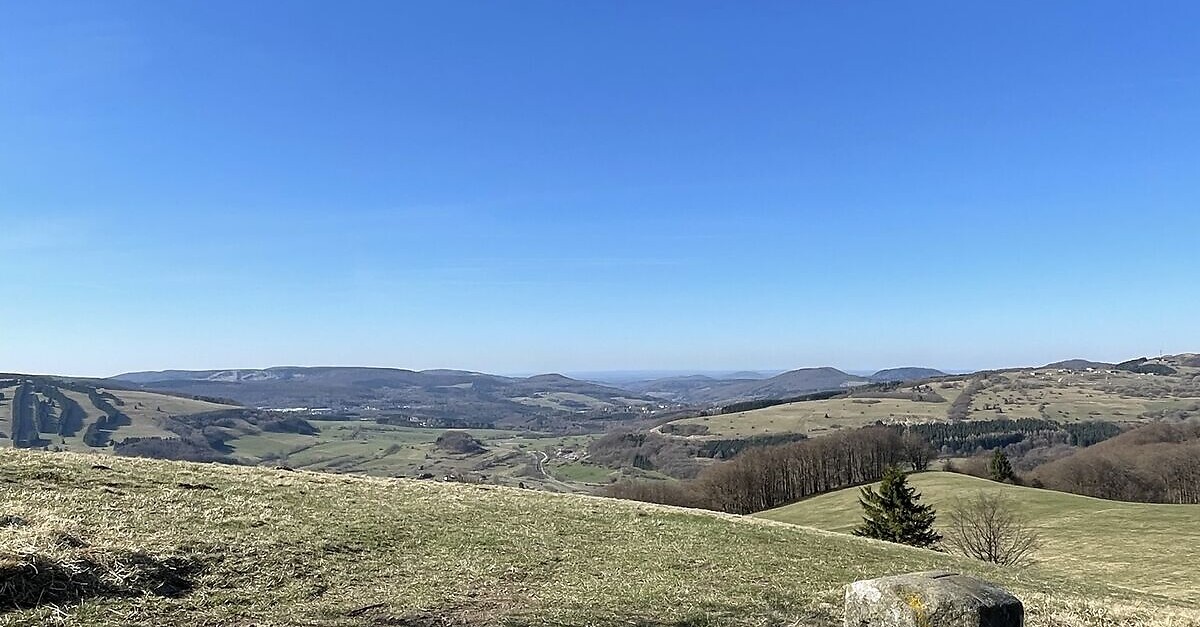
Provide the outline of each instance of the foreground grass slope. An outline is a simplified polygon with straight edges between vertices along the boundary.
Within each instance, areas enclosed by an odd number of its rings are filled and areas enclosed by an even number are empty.
[[[1094,580],[1126,588],[1200,604],[1200,506],[1129,503],[1108,501],[1058,492],[1002,484],[964,475],[942,472],[930,472],[910,476],[910,483],[922,493],[923,500],[941,511],[949,507],[956,498],[983,492],[1002,494],[1012,498],[1019,508],[1041,532],[1044,544],[1035,557],[1046,565],[1069,572],[1086,573]],[[822,495],[791,505],[759,514],[762,518],[848,533],[861,521],[861,508],[858,501],[859,490],[855,488]]]
[[[1165,595],[1147,597],[1050,568],[1008,573],[944,555],[773,522],[573,495],[558,495],[514,489],[30,451],[0,450],[0,624],[183,625],[830,625],[838,621],[842,586],[854,579],[946,567],[975,573],[1008,585],[1030,604],[1030,626],[1103,625],[1200,625],[1200,614],[1190,602]],[[39,591],[30,584],[55,584]]]

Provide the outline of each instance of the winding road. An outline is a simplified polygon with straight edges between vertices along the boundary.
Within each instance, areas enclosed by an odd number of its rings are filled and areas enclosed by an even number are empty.
[[[561,490],[572,492],[576,490],[574,487],[553,477],[546,469],[546,463],[550,457],[545,451],[534,451],[529,453],[533,457],[536,468],[546,483]]]

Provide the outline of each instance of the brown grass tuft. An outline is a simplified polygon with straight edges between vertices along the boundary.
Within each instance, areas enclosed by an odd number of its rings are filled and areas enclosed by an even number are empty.
[[[192,588],[191,577],[202,569],[200,561],[187,556],[156,556],[144,552],[94,546],[78,534],[22,519],[23,524],[0,528],[0,613],[48,605],[57,606],[75,604],[90,598],[140,596],[178,597]]]

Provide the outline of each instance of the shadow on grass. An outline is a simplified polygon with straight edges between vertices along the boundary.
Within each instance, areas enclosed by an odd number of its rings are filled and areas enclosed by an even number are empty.
[[[106,553],[98,556],[85,555],[68,559],[58,559],[38,554],[0,557],[0,613],[34,608],[43,605],[68,605],[99,597],[124,597],[149,595],[172,598],[182,596],[192,589],[193,583],[190,578],[202,569],[200,563],[192,559],[176,557],[161,559],[139,552]]]

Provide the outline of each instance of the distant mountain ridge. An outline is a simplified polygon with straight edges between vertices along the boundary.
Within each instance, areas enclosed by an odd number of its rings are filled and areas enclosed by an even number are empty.
[[[631,384],[629,388],[645,394],[678,402],[696,404],[716,404],[737,401],[787,398],[813,393],[854,387],[873,383],[896,382],[946,376],[944,372],[929,368],[907,367],[882,370],[867,377],[849,374],[833,367],[816,367],[792,370],[769,378],[743,379],[721,379],[700,375],[665,378]]]
[[[628,415],[659,408],[664,401],[614,386],[581,381],[558,374],[543,374],[530,377],[508,377],[476,372],[440,369],[420,371],[390,368],[348,367],[286,367],[255,369],[198,370],[170,370],[119,374],[110,380],[145,389],[231,399],[250,407],[275,408],[329,408],[336,411],[386,412],[449,424],[526,426],[552,420]]]
[[[1109,369],[1114,367],[1113,363],[1100,362],[1083,359],[1071,359],[1047,364],[1041,368],[1048,369],[1082,370],[1093,369]]]
[[[902,367],[898,368],[885,369],[876,372],[868,377],[872,382],[895,382],[912,381],[929,378],[947,376],[947,373],[936,369],[917,367]]]
[[[145,388],[232,399],[251,406],[290,407],[325,407],[341,403],[367,402],[372,395],[383,401],[402,402],[406,397],[414,403],[428,402],[428,393],[445,397],[490,395],[506,401],[541,393],[579,394],[609,402],[617,398],[699,405],[746,400],[775,399],[882,382],[894,382],[944,376],[942,371],[927,368],[909,367],[881,370],[869,376],[853,375],[832,367],[800,368],[769,377],[747,370],[720,377],[698,374],[624,383],[595,383],[573,379],[560,374],[543,374],[526,377],[511,377],[468,371],[439,369],[419,371],[391,368],[357,367],[301,367],[285,366],[260,369],[178,370],[134,372],[117,375],[112,380]]]

